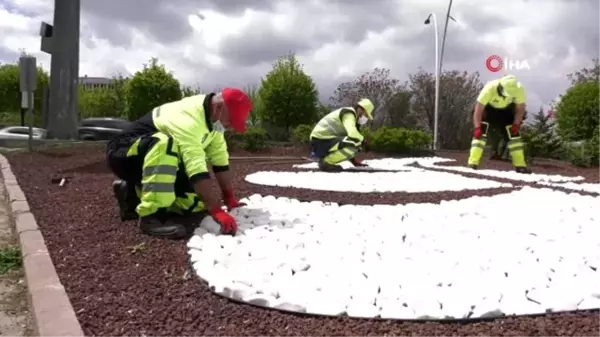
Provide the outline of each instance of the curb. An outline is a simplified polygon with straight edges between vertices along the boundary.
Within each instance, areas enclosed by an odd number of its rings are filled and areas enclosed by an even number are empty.
[[[62,285],[58,276],[41,232],[33,215],[30,210],[26,197],[21,189],[6,157],[0,154],[0,166],[2,170],[3,183],[6,190],[11,211],[15,222],[22,255],[31,311],[35,330],[38,336],[84,336],[83,331],[63,285]]]

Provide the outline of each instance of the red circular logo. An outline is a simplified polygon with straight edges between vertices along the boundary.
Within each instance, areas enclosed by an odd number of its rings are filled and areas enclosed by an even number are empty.
[[[502,58],[496,55],[492,55],[486,59],[486,66],[488,70],[492,72],[496,72],[500,71],[503,67],[503,62]]]

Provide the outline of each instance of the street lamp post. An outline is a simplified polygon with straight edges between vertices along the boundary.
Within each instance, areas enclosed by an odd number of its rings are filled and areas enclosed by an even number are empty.
[[[439,71],[440,71],[439,48],[439,38],[437,21],[435,13],[431,13],[427,18],[424,23],[428,24],[433,20],[435,39],[435,82],[434,115],[434,127],[433,134],[434,132],[433,146],[433,150],[437,151],[438,129],[439,100],[439,86],[440,76]]]
[[[442,63],[447,30],[449,20],[456,21],[450,14],[452,4],[453,0],[449,0],[442,42],[441,53],[439,51],[439,35],[437,21],[435,13],[431,12],[423,24],[427,25],[433,20],[435,39],[435,94],[434,117],[434,132],[433,151],[437,150],[438,140],[438,128],[439,106],[439,94],[440,76],[442,69]]]
[[[441,72],[442,65],[444,53],[446,37],[448,25],[449,20],[452,20],[456,22],[456,21],[450,14],[453,1],[454,0],[449,0],[446,17],[444,30],[442,40],[441,52],[440,59],[439,67]]]

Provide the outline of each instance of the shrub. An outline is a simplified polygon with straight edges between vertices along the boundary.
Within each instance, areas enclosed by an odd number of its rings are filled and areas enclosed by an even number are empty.
[[[241,135],[243,139],[242,143],[242,147],[246,150],[251,151],[258,151],[266,148],[268,139],[267,133],[264,129],[259,127],[254,126],[248,128],[245,133]]]
[[[267,147],[268,136],[266,132],[263,128],[255,126],[249,126],[244,134],[239,133],[226,131],[225,135],[226,140],[229,149],[237,149],[241,148],[245,150],[252,151],[258,151],[263,149]]]
[[[592,138],[584,141],[577,146],[570,146],[568,149],[568,156],[570,161],[574,166],[581,167],[596,167],[600,165],[600,132],[597,127]]]
[[[376,152],[402,154],[402,153],[406,154],[413,151],[427,148],[432,143],[432,138],[430,134],[419,130],[413,130],[402,128],[393,128],[383,127],[372,133],[371,139],[369,143],[369,148]]]
[[[306,124],[301,124],[296,127],[292,130],[291,141],[296,144],[304,145],[308,145],[310,143],[310,139],[309,138],[313,128],[313,126]]]

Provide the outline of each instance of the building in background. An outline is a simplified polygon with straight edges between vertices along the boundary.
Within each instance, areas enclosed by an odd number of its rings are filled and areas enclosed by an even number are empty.
[[[109,88],[113,84],[113,80],[111,78],[97,77],[88,77],[86,74],[84,77],[80,77],[79,80],[79,84],[84,90],[105,89]]]

